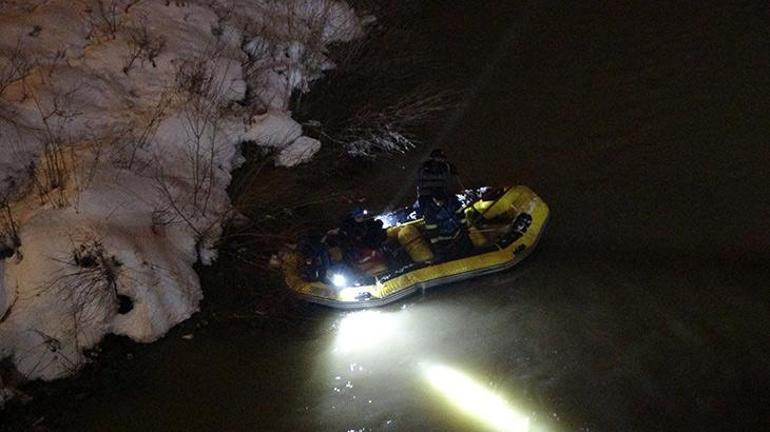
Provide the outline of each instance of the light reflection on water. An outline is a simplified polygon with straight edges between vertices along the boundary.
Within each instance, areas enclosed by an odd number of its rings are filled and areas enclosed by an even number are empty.
[[[433,388],[456,408],[465,414],[496,431],[515,432],[524,432],[529,431],[530,419],[513,408],[505,399],[458,370],[439,364],[424,365],[424,375]]]
[[[337,325],[337,332],[334,345],[334,352],[341,354],[362,354],[388,346],[393,343],[397,335],[401,339],[405,334],[400,327],[404,320],[400,314],[388,313],[375,310],[364,310],[362,311],[349,313],[341,319]]]
[[[530,431],[531,419],[499,393],[494,392],[459,369],[434,360],[448,355],[446,341],[440,334],[446,332],[445,319],[447,314],[455,319],[458,315],[456,310],[437,310],[433,308],[410,307],[397,310],[367,310],[348,313],[336,322],[325,373],[332,392],[327,396],[328,406],[337,415],[335,423],[345,418],[358,427],[364,424],[375,429],[413,425],[410,412],[422,412],[427,415],[416,425],[429,426],[434,415],[445,418],[447,406],[457,413],[456,419],[466,418],[473,429],[503,431]],[[400,412],[406,415],[404,424],[392,424],[392,415]]]

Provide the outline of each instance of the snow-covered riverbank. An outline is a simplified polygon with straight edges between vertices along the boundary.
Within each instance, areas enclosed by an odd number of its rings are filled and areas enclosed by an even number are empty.
[[[10,357],[18,370],[29,378],[53,379],[72,373],[84,363],[83,350],[96,345],[106,333],[116,333],[140,341],[151,342],[197,310],[202,291],[191,264],[216,259],[215,243],[232,211],[226,191],[232,169],[239,164],[238,145],[245,141],[275,148],[277,164],[291,166],[310,159],[321,143],[302,134],[302,126],[293,120],[287,106],[292,92],[308,90],[308,84],[334,65],[324,55],[327,44],[362,36],[362,22],[346,3],[324,0],[264,1],[188,1],[86,0],[79,2],[55,0],[10,2],[0,6],[0,23],[6,35],[0,43],[0,238],[4,260],[0,260],[0,359]]]

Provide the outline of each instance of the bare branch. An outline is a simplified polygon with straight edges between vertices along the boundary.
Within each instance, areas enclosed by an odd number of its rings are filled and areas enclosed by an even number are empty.
[[[34,66],[34,62],[30,60],[23,50],[22,41],[20,37],[13,48],[0,48],[0,99],[7,88],[7,87],[13,83],[23,79],[29,74]]]
[[[87,39],[106,37],[110,39],[115,39],[119,30],[124,26],[126,16],[132,7],[140,3],[143,0],[79,0],[83,6],[87,21],[90,27]]]
[[[131,27],[127,29],[127,42],[130,49],[130,53],[123,67],[123,72],[127,75],[137,60],[139,60],[143,68],[145,62],[149,62],[153,67],[157,67],[155,60],[165,48],[166,44],[166,40],[163,36],[150,34],[146,23],[143,19],[137,27]]]
[[[453,95],[448,92],[439,92],[434,94],[426,89],[420,89],[384,107],[364,106],[341,128],[337,130],[322,132],[323,136],[331,141],[343,145],[349,153],[354,155],[370,157],[380,153],[404,152],[416,146],[419,142],[415,134],[416,129],[430,121],[452,106]]]
[[[0,259],[7,258],[18,253],[21,243],[18,224],[14,217],[13,211],[6,197],[0,198]]]
[[[30,91],[30,95],[33,101],[43,127],[37,136],[42,148],[42,159],[37,171],[33,166],[30,173],[42,201],[48,197],[54,205],[62,207],[68,204],[64,189],[68,174],[67,164],[64,151],[65,147],[71,144],[67,131],[68,124],[81,114],[71,106],[74,94],[80,89],[76,88],[62,92],[49,89],[44,100],[38,91]],[[59,192],[52,196],[53,191]]]

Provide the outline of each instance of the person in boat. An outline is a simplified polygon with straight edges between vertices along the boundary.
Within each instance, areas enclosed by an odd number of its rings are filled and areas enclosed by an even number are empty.
[[[301,238],[299,242],[298,248],[303,258],[299,265],[301,275],[306,280],[315,281],[320,280],[325,276],[327,268],[332,264],[332,258],[322,240],[313,235]]]
[[[343,221],[340,227],[339,234],[344,251],[345,260],[366,271],[381,267],[384,260],[382,247],[388,237],[382,221],[372,218],[364,208],[357,205]]]
[[[462,191],[462,186],[458,176],[456,167],[449,161],[441,149],[435,149],[430,154],[429,158],[422,163],[417,176],[418,216],[425,219],[425,235],[440,256],[447,246],[456,244],[465,231],[464,211],[455,193]]]

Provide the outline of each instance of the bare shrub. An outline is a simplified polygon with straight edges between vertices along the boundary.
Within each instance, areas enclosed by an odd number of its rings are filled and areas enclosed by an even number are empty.
[[[79,158],[74,158],[74,162],[78,164],[73,171],[74,171],[78,185],[78,189],[82,190],[87,189],[94,179],[105,154],[105,149],[113,149],[120,143],[122,143],[132,130],[131,125],[117,125],[95,133],[88,133],[83,137],[84,149],[85,153],[89,155],[90,160],[82,160]]]
[[[0,199],[0,259],[9,257],[17,253],[21,243],[18,224],[14,217],[13,211],[7,196],[2,196]]]
[[[81,244],[72,251],[72,263],[85,271],[93,276],[93,280],[102,283],[101,290],[106,290],[112,293],[117,297],[117,281],[120,269],[122,265],[114,256],[107,253],[100,241],[92,240]]]
[[[404,152],[413,148],[420,143],[415,130],[424,125],[452,106],[452,94],[448,92],[433,93],[427,90],[421,89],[402,97],[389,105],[383,106],[365,105],[360,109],[338,129],[322,130],[321,135],[329,141],[342,145],[348,153],[357,156],[372,157],[383,153]]]
[[[37,329],[29,329],[28,331],[37,335],[40,341],[38,345],[30,348],[20,356],[23,362],[27,356],[31,356],[34,352],[39,354],[33,367],[25,372],[27,375],[44,374],[47,369],[54,365],[71,373],[75,372],[79,366],[79,360],[71,358],[64,353],[62,340],[64,336],[57,337]],[[49,354],[40,354],[40,348],[43,348],[44,352]]]
[[[87,39],[105,37],[111,39],[115,39],[119,30],[124,26],[126,16],[129,12],[131,8],[143,0],[79,0],[83,7],[86,14],[86,20],[90,28]]]
[[[113,166],[124,169],[140,172],[144,171],[152,162],[152,158],[140,158],[140,152],[147,150],[154,138],[161,123],[168,115],[169,110],[174,102],[173,94],[166,92],[160,95],[156,104],[141,117],[139,125],[127,125],[116,129],[110,137],[110,157]]]
[[[223,69],[216,64],[220,47],[215,47],[200,56],[177,63],[176,82],[176,92],[177,102],[182,108],[181,112],[183,128],[179,132],[184,144],[182,166],[175,166],[172,172],[164,165],[166,160],[160,155],[155,155],[155,166],[154,183],[164,201],[153,213],[154,230],[169,223],[182,222],[194,232],[199,252],[213,241],[214,229],[229,216],[229,210],[215,214],[210,213],[212,193],[220,186],[216,184],[216,161],[220,151],[221,120],[229,105],[228,95],[231,90],[227,67]]]
[[[328,78],[314,83],[312,91],[300,102],[295,98],[292,111],[303,123],[316,125],[317,133],[326,143],[333,143],[344,152],[357,156],[371,157],[394,152],[404,152],[419,145],[419,134],[425,128],[437,123],[445,112],[457,106],[462,92],[444,89],[450,86],[432,82],[436,65],[429,63],[430,56],[420,55],[419,47],[424,43],[421,33],[423,26],[404,21],[418,16],[418,4],[387,0],[382,1],[360,0],[352,3],[360,13],[371,13],[377,16],[377,25],[368,28],[366,37],[334,45],[329,48],[328,56],[337,67],[328,72]],[[328,110],[327,106],[334,106],[335,110]]]
[[[272,105],[277,97],[289,99],[301,100],[301,96],[309,91],[311,82],[321,77],[324,71],[331,66],[326,59],[326,30],[332,20],[340,19],[334,12],[334,2],[314,2],[311,6],[292,3],[270,3],[263,5],[254,5],[261,10],[257,15],[260,19],[252,20],[244,24],[244,38],[241,49],[247,54],[247,60],[243,63],[244,76],[249,87],[247,93],[247,101],[261,110]],[[282,93],[275,95],[259,95],[257,89],[276,88],[273,73],[283,81]]]
[[[64,189],[68,173],[67,161],[65,157],[65,148],[70,144],[70,138],[67,131],[68,125],[80,115],[71,104],[74,94],[78,91],[78,87],[65,91],[60,91],[49,88],[44,98],[36,91],[31,91],[30,95],[43,128],[36,133],[36,137],[40,144],[42,155],[40,166],[32,168],[30,173],[41,200],[49,200],[54,206],[64,207],[67,203],[67,199]]]
[[[119,124],[108,128],[87,132],[78,140],[78,144],[69,146],[66,153],[68,157],[67,161],[70,165],[68,171],[68,181],[72,183],[73,187],[69,188],[69,198],[74,208],[78,209],[80,202],[81,193],[91,187],[97,175],[104,167],[104,163],[108,161],[107,157],[111,155],[108,150],[116,151],[114,149],[126,142],[127,138],[133,131],[132,124]]]
[[[199,56],[191,59],[179,59],[175,66],[175,84],[178,94],[183,98],[187,100],[197,97],[201,97],[208,96],[214,85],[215,77],[208,59],[203,56]]]
[[[22,79],[28,75],[34,66],[34,62],[30,59],[24,51],[21,39],[19,39],[13,48],[0,48],[0,99],[9,85]]]
[[[3,97],[8,87],[17,82],[21,82],[30,75],[36,64],[36,62],[25,53],[21,38],[20,37],[12,48],[0,47],[0,123],[4,123],[8,126],[18,128],[17,119],[17,115],[12,105],[7,101]],[[0,130],[0,135],[8,132],[7,127]]]
[[[51,258],[65,265],[63,269],[50,280],[39,288],[38,295],[49,295],[58,300],[72,322],[66,324],[62,322],[62,328],[72,328],[71,336],[77,351],[80,344],[79,332],[81,328],[90,326],[105,315],[106,311],[118,309],[118,285],[122,272],[123,264],[107,251],[99,240],[86,240],[74,246],[69,256],[60,258]],[[72,363],[73,370],[78,366],[70,359],[64,359]],[[55,338],[43,338],[50,341],[59,340]]]
[[[214,162],[219,151],[218,146],[220,130],[220,123],[228,102],[226,95],[231,90],[227,80],[228,70],[222,70],[217,73],[216,65],[202,57],[191,61],[181,63],[177,75],[177,83],[184,103],[182,111],[185,123],[187,170],[192,187],[191,205],[205,217],[214,184]]]
[[[166,39],[161,35],[151,35],[148,29],[146,22],[140,22],[139,26],[135,27],[131,27],[126,30],[127,36],[127,41],[130,51],[122,70],[127,75],[138,59],[143,68],[145,62],[149,62],[153,67],[157,67],[155,60],[165,48],[166,44]]]

